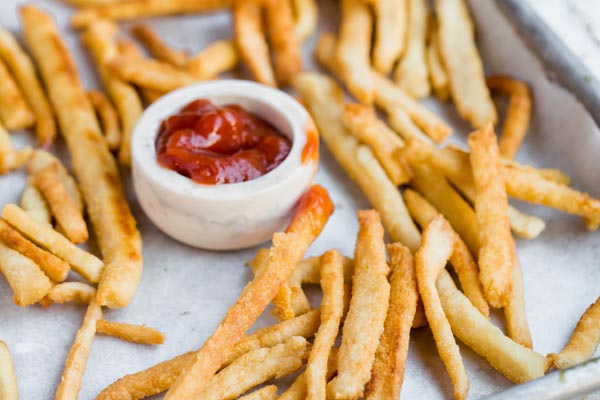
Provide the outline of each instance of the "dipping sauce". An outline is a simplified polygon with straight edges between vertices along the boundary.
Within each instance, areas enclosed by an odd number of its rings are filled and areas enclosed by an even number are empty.
[[[178,113],[165,119],[161,124],[155,145],[159,164],[201,184],[216,184],[237,183],[252,180],[264,175],[282,163],[289,153],[292,145],[289,139],[266,121],[247,111],[238,105],[227,105],[219,107],[204,99],[198,99],[188,104]]]

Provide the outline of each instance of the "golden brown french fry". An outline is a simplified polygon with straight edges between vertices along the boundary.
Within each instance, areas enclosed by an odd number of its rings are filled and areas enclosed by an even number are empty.
[[[177,67],[183,68],[187,67],[190,58],[186,52],[174,49],[168,45],[148,26],[143,24],[136,24],[131,30],[131,34],[143,44],[143,45],[153,57]]]
[[[122,307],[128,305],[139,284],[142,270],[141,239],[134,220],[124,195],[117,166],[102,136],[92,107],[86,97],[76,72],[77,70],[52,18],[33,6],[24,6],[20,10],[23,21],[24,35],[34,58],[39,66],[57,114],[62,133],[68,145],[75,175],[78,179],[106,266],[103,270],[102,277],[98,290],[98,302],[109,307]]]
[[[600,322],[600,298],[598,298],[594,304],[590,305],[580,318],[568,342],[564,348],[559,354],[551,355],[552,360],[555,368],[562,370],[582,363],[590,359],[594,354],[600,343]]]
[[[386,262],[385,245],[383,241],[384,232],[377,212],[373,210],[358,211],[359,230],[355,250],[355,269],[349,310],[344,322],[341,345],[338,355],[338,375],[327,386],[328,396],[337,399],[357,398],[362,395],[365,384],[369,381],[371,368],[373,364],[379,340],[384,328],[390,293],[390,285],[387,279],[389,268]]]
[[[21,90],[10,73],[5,63],[0,60],[0,80],[2,84],[0,87],[0,117],[4,125],[9,131],[16,130],[21,130],[32,126],[36,120],[34,115]]]
[[[513,259],[511,271],[512,282],[513,286],[512,293],[507,305],[504,310],[508,334],[511,339],[527,348],[533,348],[533,344],[526,313],[525,298],[523,280],[519,259],[516,253],[516,247],[513,250]]]
[[[374,4],[375,22],[375,40],[373,50],[373,67],[382,74],[386,75],[391,71],[394,64],[400,57],[404,50],[406,41],[406,35],[408,15],[408,4],[407,0],[380,0]]]
[[[444,312],[440,298],[436,288],[436,282],[440,274],[444,269],[453,251],[456,236],[449,224],[442,216],[437,216],[428,224],[423,233],[421,246],[415,255],[415,266],[419,293],[424,305],[426,317],[434,337],[437,349],[449,375],[454,389],[454,398],[459,399],[466,399],[469,391],[469,381],[458,346],[455,341],[450,324]]]
[[[428,143],[433,143],[433,141],[426,135],[420,129],[412,120],[409,114],[401,107],[396,105],[392,105],[385,109],[388,118],[388,122],[391,128],[405,139],[405,140],[411,137],[424,141]]]
[[[96,333],[96,324],[102,317],[102,310],[100,305],[94,300],[90,304],[87,309],[82,325],[78,331],[66,361],[59,386],[55,396],[56,400],[61,400],[76,399],[80,390],[88,356]]]
[[[491,366],[513,382],[520,383],[535,379],[543,376],[550,366],[551,362],[541,355],[513,341],[504,335],[501,330],[484,317],[456,287],[451,277],[446,271],[442,271],[436,285],[445,314],[452,328],[454,335],[463,343],[489,362]]]
[[[310,38],[317,28],[318,16],[317,0],[292,0],[292,4],[295,18],[295,34],[299,43],[302,44],[309,38]]]
[[[406,183],[410,180],[409,174],[398,160],[395,154],[404,144],[403,140],[382,121],[377,116],[373,108],[356,103],[347,104],[341,119],[345,127],[359,140],[370,147],[377,158],[384,168],[391,181],[397,186]]]
[[[49,147],[52,143],[56,135],[56,124],[52,110],[45,92],[37,76],[36,70],[34,65],[28,54],[23,50],[13,35],[0,25],[0,57],[7,66],[13,75],[30,107],[35,115],[36,127],[36,133],[39,144],[43,147]]]
[[[167,390],[182,372],[187,367],[193,363],[197,352],[189,352],[167,361],[162,362],[140,372],[123,377],[103,390],[97,398],[99,400],[110,400],[141,399],[145,397],[154,395]],[[259,329],[255,332],[242,338],[226,355],[225,359],[220,367],[228,364],[242,355],[252,350],[263,347],[272,347],[295,336],[300,336],[308,338],[314,335],[320,325],[320,310],[314,310],[298,317]]]
[[[238,51],[233,40],[220,40],[211,44],[191,58],[189,62],[188,69],[191,73],[204,79],[216,79],[218,75],[236,67],[239,61]]]
[[[75,302],[81,304],[89,304],[96,298],[96,289],[93,287],[87,284],[79,282],[63,282],[52,287],[45,297],[44,299],[50,303],[55,303],[60,304],[68,302]]]
[[[291,2],[288,0],[264,0],[263,4],[265,8],[267,29],[269,33],[270,43],[272,52],[275,75],[278,83],[282,85],[289,85],[295,76],[302,71],[302,59],[299,41],[295,33],[294,17]]]
[[[385,172],[370,150],[366,146],[361,146],[342,124],[341,118],[344,108],[344,101],[343,92],[330,78],[317,74],[304,73],[295,80],[294,87],[301,95],[319,128],[323,140],[338,162],[350,177],[356,182],[375,209],[380,212],[385,227],[392,240],[401,242],[414,251],[418,248],[420,241],[419,232],[408,214],[400,193],[387,176]]]
[[[95,110],[99,120],[101,123],[103,133],[109,148],[113,151],[118,150],[121,142],[121,132],[117,113],[113,105],[104,94],[102,91],[93,90],[86,93]]]
[[[499,75],[495,75],[487,78],[486,82],[489,89],[493,91],[509,97],[509,105],[507,110],[502,133],[498,141],[501,156],[510,159],[515,157],[526,134],[528,129],[531,116],[531,95],[528,87],[525,83],[507,76]]]
[[[431,89],[428,77],[428,71],[426,59],[426,45],[428,28],[429,12],[426,0],[408,0],[408,25],[405,51],[394,72],[394,77],[397,84],[410,96],[420,99],[428,96]]]
[[[276,86],[274,73],[270,63],[269,50],[264,31],[262,21],[262,6],[246,0],[234,0],[233,16],[235,40],[241,57],[250,70],[255,80],[260,83],[271,86]]]
[[[7,345],[2,341],[0,341],[0,399],[5,400],[18,400],[18,389],[16,376],[11,355]]]
[[[328,359],[338,333],[340,323],[344,309],[344,272],[342,256],[337,250],[331,250],[320,257],[321,263],[321,286],[323,290],[323,299],[321,305],[321,326],[316,334],[312,349],[309,355],[305,372],[307,391],[306,399],[311,400],[326,399],[326,381]]]
[[[501,168],[499,151],[493,127],[490,122],[482,129],[473,133],[469,136],[468,143],[471,150],[470,159],[476,191],[475,207],[480,239],[480,247],[478,255],[478,261],[480,269],[480,277],[486,298],[491,305],[498,308],[508,305],[512,292],[512,272],[514,242],[511,235],[507,209],[508,205],[504,179]]]
[[[20,206],[38,222],[42,223],[51,224],[52,218],[48,206],[42,195],[33,183],[33,180],[30,176],[27,181],[26,186],[21,196]]]
[[[524,172],[534,173],[541,178],[551,181],[558,184],[565,185],[570,185],[570,177],[566,174],[558,169],[540,168],[536,168],[529,165],[525,165],[509,159],[504,158],[502,159],[503,169],[512,169]],[[458,150],[451,147],[450,150],[458,152]]]
[[[380,339],[371,373],[371,377],[365,389],[365,400],[399,399],[404,376],[405,365],[408,353],[408,348],[411,328],[416,310],[418,297],[417,286],[413,261],[410,250],[398,243],[387,246],[390,257],[390,265],[392,272],[390,279],[391,288],[389,305],[382,335]]]
[[[438,31],[436,20],[430,19],[427,50],[426,51],[426,59],[431,85],[436,96],[442,101],[447,101],[450,95],[448,76],[440,56],[438,33]]]
[[[261,388],[249,394],[243,396],[238,399],[240,400],[275,400],[277,397],[277,387],[274,385],[269,385]]]
[[[370,55],[372,26],[373,22],[371,12],[368,5],[359,0],[342,0],[340,4],[341,12],[341,21],[339,29],[339,41],[337,45],[327,56],[331,62],[338,62],[340,76],[351,94],[363,103],[368,104],[373,102],[374,94],[373,81],[370,63]]]
[[[306,373],[301,373],[296,379],[290,387],[278,397],[278,400],[302,400],[306,399],[307,394]],[[327,371],[326,380],[330,380],[337,372],[337,355],[339,348],[335,347],[331,349],[330,354],[327,365]]]
[[[97,333],[116,337],[126,341],[141,344],[157,345],[164,343],[164,335],[159,331],[153,328],[142,325],[136,325],[124,323],[108,321],[101,319],[97,321],[96,328]]]

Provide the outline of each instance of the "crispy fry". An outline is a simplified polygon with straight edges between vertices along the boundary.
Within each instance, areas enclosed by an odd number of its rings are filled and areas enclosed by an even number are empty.
[[[234,0],[233,14],[235,41],[239,50],[241,57],[250,70],[255,80],[260,83],[271,86],[276,86],[274,73],[270,62],[268,45],[264,33],[262,21],[262,6],[246,0]]]
[[[78,331],[66,361],[60,383],[55,396],[56,400],[61,400],[76,399],[80,390],[84,372],[86,367],[87,358],[95,336],[97,323],[102,317],[102,310],[100,305],[96,301],[92,301],[88,307],[82,325]]]
[[[275,400],[277,397],[277,387],[274,385],[269,385],[261,388],[249,394],[243,396],[238,399],[240,400]]]
[[[32,126],[35,122],[35,116],[32,111],[23,94],[14,79],[11,75],[5,63],[0,60],[0,80],[2,84],[0,87],[0,116],[4,125],[9,131],[16,130],[21,130]]]
[[[360,0],[342,0],[340,4],[341,12],[341,21],[339,29],[339,43],[327,55],[329,62],[337,62],[339,66],[339,75],[352,95],[364,104],[372,104],[374,96],[373,80],[370,63],[370,54],[372,27],[373,22],[369,7]]]
[[[121,142],[121,134],[118,117],[117,113],[113,105],[104,94],[104,92],[93,90],[86,93],[95,110],[99,120],[101,123],[103,133],[109,148],[113,151],[118,150]]]
[[[511,273],[513,288],[511,296],[507,305],[504,310],[508,334],[511,339],[527,348],[533,348],[532,339],[527,319],[526,312],[523,279],[519,260],[516,252],[516,248],[513,249]]]
[[[23,93],[24,96],[35,115],[36,129],[36,133],[39,144],[43,147],[48,147],[52,144],[57,132],[54,116],[47,97],[37,76],[35,67],[30,57],[21,47],[13,35],[7,30],[0,26],[0,57],[7,66],[11,72]]]
[[[396,105],[392,105],[385,109],[388,118],[388,122],[391,128],[406,140],[411,137],[424,141],[428,143],[433,143],[433,141],[426,135],[420,129],[412,120],[409,114],[401,107]]]
[[[515,157],[526,134],[528,129],[531,116],[531,95],[528,86],[524,83],[518,80],[505,76],[499,75],[495,75],[487,78],[486,82],[489,89],[509,97],[509,104],[504,123],[502,134],[498,141],[499,150],[501,155],[506,158],[511,159]]]
[[[600,322],[600,296],[594,304],[590,305],[580,318],[567,344],[559,354],[550,356],[555,368],[562,370],[579,364],[591,359],[600,343]]]
[[[390,180],[372,153],[367,147],[359,145],[358,141],[347,131],[340,120],[344,107],[342,90],[329,78],[316,74],[303,74],[295,80],[294,87],[301,95],[317,124],[323,140],[336,159],[347,173],[358,185],[374,207],[381,213],[384,225],[392,240],[401,242],[414,251],[418,248],[420,240],[418,231],[407,212],[400,193]]]
[[[278,400],[305,400],[307,395],[306,372],[300,374],[289,388],[283,393],[278,397]],[[330,379],[336,374],[337,370],[337,357],[338,349],[339,348],[335,347],[331,349],[329,357],[327,364],[327,371],[326,380]]]
[[[102,278],[98,290],[98,300],[100,304],[112,307],[122,307],[128,305],[139,284],[142,270],[141,239],[134,219],[124,196],[116,163],[103,139],[92,107],[85,95],[78,77],[74,63],[51,17],[32,6],[25,6],[20,9],[23,21],[24,35],[33,55],[39,66],[52,102],[56,109],[61,130],[69,148],[74,172],[78,179],[106,266],[103,270]],[[127,140],[127,129],[123,140]]]
[[[375,22],[375,41],[373,49],[373,67],[382,74],[386,75],[391,71],[394,64],[400,57],[404,50],[406,41],[408,5],[407,0],[380,0],[374,4]]]
[[[487,124],[484,128],[471,134],[468,139],[468,143],[471,150],[470,157],[476,191],[475,207],[480,237],[480,246],[478,258],[480,270],[480,277],[486,298],[491,305],[498,308],[508,305],[512,291],[512,276],[513,252],[514,242],[511,235],[507,211],[508,206],[504,178],[501,170],[500,157],[495,135],[491,124]]]
[[[295,18],[295,35],[300,45],[312,36],[317,27],[318,19],[318,9],[316,0],[292,0],[292,4]]]
[[[426,59],[426,45],[428,28],[429,12],[426,0],[408,0],[408,25],[405,51],[401,59],[394,72],[394,76],[395,80],[401,89],[414,98],[423,98],[428,96],[431,89],[428,77],[428,71]]]
[[[442,216],[436,216],[423,231],[422,244],[415,256],[415,267],[419,292],[423,302],[428,322],[434,337],[437,349],[449,375],[454,389],[454,398],[459,399],[466,399],[469,391],[469,381],[458,346],[455,341],[450,325],[442,307],[439,294],[436,289],[436,281],[441,272],[445,269],[446,264],[453,251],[456,236],[449,224]]]
[[[426,52],[426,58],[429,75],[429,79],[434,92],[441,101],[446,101],[450,96],[450,92],[447,72],[446,71],[441,59],[439,47],[438,30],[436,20],[430,19],[428,39],[429,39]]]
[[[375,112],[372,108],[355,103],[346,105],[342,118],[342,121],[345,127],[359,140],[370,147],[384,168],[391,181],[396,185],[400,185],[408,182],[410,178],[409,174],[395,156],[396,151],[403,147],[404,143],[402,139],[383,122],[377,116]]]
[[[60,304],[68,302],[75,302],[79,304],[89,304],[96,298],[96,289],[93,287],[87,284],[79,282],[63,282],[52,287],[45,297],[45,300],[49,301],[49,303],[55,303]]]
[[[418,297],[417,287],[413,259],[409,249],[397,243],[387,246],[390,257],[390,264],[392,271],[390,282],[390,299],[383,333],[380,339],[371,373],[371,377],[365,389],[365,399],[369,400],[388,399],[399,399],[404,376],[405,365],[407,357],[411,326],[415,315]]]
[[[543,376],[550,366],[550,362],[543,356],[513,341],[502,333],[500,329],[495,326],[480,313],[471,303],[456,287],[450,276],[446,271],[442,271],[437,281],[438,293],[447,318],[454,334],[459,340],[489,362],[491,366],[515,383],[521,383]]]
[[[164,335],[159,331],[153,328],[142,325],[135,325],[131,324],[108,321],[101,319],[97,321],[96,330],[97,333],[116,337],[126,341],[141,344],[157,345],[164,343]]]
[[[97,400],[134,400],[157,394],[168,389],[182,372],[187,367],[194,362],[197,352],[189,352],[167,361],[162,362],[140,372],[123,377],[106,388],[98,396]],[[302,336],[306,338],[313,336],[320,324],[320,310],[313,310],[304,315],[263,328],[242,338],[225,357],[220,367],[228,364],[242,355],[252,350],[263,347],[272,347],[295,336]]]
[[[135,38],[139,40],[153,57],[177,67],[183,68],[187,67],[190,58],[186,52],[174,49],[165,43],[149,26],[142,24],[137,24],[131,29],[131,33]]]
[[[231,40],[216,41],[194,56],[190,59],[188,68],[191,73],[204,79],[215,79],[220,74],[236,67],[239,61],[238,52],[234,42]]]
[[[349,311],[345,319],[342,334],[342,340],[338,357],[338,376],[327,385],[327,393],[333,398],[338,399],[357,398],[362,396],[365,384],[369,381],[371,368],[373,364],[380,337],[383,331],[387,311],[390,292],[390,285],[387,279],[389,268],[386,262],[385,245],[383,241],[383,230],[378,213],[374,210],[358,211],[359,230],[355,250],[355,267]]]
[[[7,345],[4,342],[0,341],[0,399],[5,400],[18,400],[18,389],[16,376],[11,355]]]
[[[323,290],[323,298],[321,306],[321,325],[316,335],[312,350],[308,359],[305,372],[307,391],[306,400],[326,399],[326,384],[327,366],[331,350],[337,336],[344,307],[344,274],[342,256],[335,250],[331,250],[320,257],[321,263],[321,286]]]
[[[33,183],[33,179],[30,177],[27,181],[26,186],[21,196],[21,207],[38,222],[43,223],[50,224],[52,219],[48,206],[42,195]]]
[[[270,43],[273,56],[273,61],[277,82],[283,85],[289,85],[295,76],[302,71],[302,59],[299,41],[295,33],[294,20],[292,6],[290,0],[264,0],[264,4],[266,15],[266,23],[269,34]]]

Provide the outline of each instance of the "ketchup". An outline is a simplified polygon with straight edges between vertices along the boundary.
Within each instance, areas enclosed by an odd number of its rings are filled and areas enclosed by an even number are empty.
[[[193,180],[198,183],[211,184],[237,183],[255,179],[269,172],[284,161],[291,149],[291,141],[267,122],[237,105],[216,106],[206,99],[198,99],[185,106],[180,112],[165,119],[161,124],[155,145],[159,164]]]

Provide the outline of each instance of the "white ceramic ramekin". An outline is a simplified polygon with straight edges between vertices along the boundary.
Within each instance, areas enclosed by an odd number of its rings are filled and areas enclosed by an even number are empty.
[[[307,131],[315,128],[307,111],[294,99],[284,92],[253,82],[237,80],[219,80],[191,85],[172,92],[159,99],[144,112],[133,131],[132,142],[132,164],[134,188],[139,202],[147,215],[162,231],[175,239],[192,246],[214,250],[226,250],[250,247],[269,240],[273,233],[284,228],[301,196],[310,185],[317,170],[318,157],[303,161],[302,153],[307,140]],[[208,99],[217,105],[238,104],[269,122],[292,140],[292,147],[286,159],[277,167],[263,176],[243,183],[212,185],[203,185],[159,165],[156,158],[155,141],[161,122],[192,101],[201,98]]]

